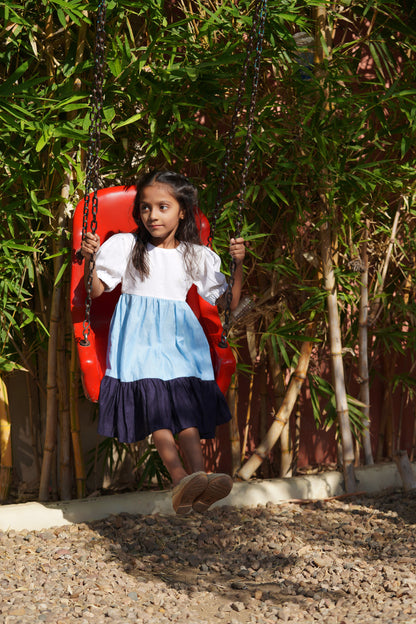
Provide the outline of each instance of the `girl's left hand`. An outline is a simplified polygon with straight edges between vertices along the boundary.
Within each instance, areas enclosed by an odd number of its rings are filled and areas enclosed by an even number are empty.
[[[237,265],[242,263],[245,256],[245,243],[244,238],[240,238],[234,239],[233,237],[230,241],[230,254]]]

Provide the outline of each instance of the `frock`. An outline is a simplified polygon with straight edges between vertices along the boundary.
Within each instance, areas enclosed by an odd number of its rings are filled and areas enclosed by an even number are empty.
[[[229,421],[231,416],[227,403],[215,380],[208,341],[198,320],[186,301],[187,292],[194,282],[201,297],[213,305],[227,288],[225,277],[220,271],[220,259],[209,247],[194,245],[195,264],[194,279],[187,273],[184,263],[184,243],[173,249],[165,249],[148,244],[149,277],[141,278],[131,261],[131,254],[136,240],[133,233],[114,234],[99,249],[96,256],[97,277],[105,284],[105,291],[111,291],[121,282],[121,294],[111,320],[106,361],[106,371],[100,387],[98,433],[128,443],[139,441],[158,429],[170,429],[174,435],[188,427],[197,427],[201,438],[214,438],[216,426]]]

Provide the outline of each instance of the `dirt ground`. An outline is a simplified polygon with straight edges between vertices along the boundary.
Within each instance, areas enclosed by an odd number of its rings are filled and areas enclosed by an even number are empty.
[[[166,624],[170,623],[205,624],[269,623],[282,622],[341,624],[403,623],[416,624],[416,494],[397,491],[374,497],[365,496],[310,503],[287,503],[241,508],[224,507],[211,510],[203,516],[194,514],[183,518],[169,515],[148,516],[124,514],[89,524],[70,525],[53,530],[0,532],[0,622],[6,624],[39,622],[68,623],[109,623]]]

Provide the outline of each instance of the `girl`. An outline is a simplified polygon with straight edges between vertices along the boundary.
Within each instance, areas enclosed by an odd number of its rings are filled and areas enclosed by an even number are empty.
[[[133,233],[117,233],[100,246],[99,236],[88,233],[81,248],[85,261],[85,277],[88,278],[90,261],[95,253],[95,266],[92,278],[92,297],[97,297],[104,291],[111,291],[121,281],[122,292],[112,318],[107,353],[107,369],[100,388],[98,432],[104,436],[117,437],[121,442],[132,443],[152,434],[155,446],[172,479],[173,487],[172,505],[177,514],[185,514],[192,510],[203,512],[214,502],[228,495],[234,482],[227,474],[205,474],[200,438],[214,438],[217,425],[227,422],[231,416],[225,399],[215,382],[208,343],[202,328],[185,300],[190,286],[194,283],[202,297],[212,304],[222,304],[227,286],[225,278],[220,271],[220,259],[212,250],[201,244],[194,214],[197,198],[197,191],[184,176],[171,172],[153,172],[138,181],[133,214],[138,229]],[[235,309],[240,298],[245,250],[244,239],[231,239],[230,252],[236,264],[231,309]],[[185,471],[177,450],[175,434],[189,474]]]

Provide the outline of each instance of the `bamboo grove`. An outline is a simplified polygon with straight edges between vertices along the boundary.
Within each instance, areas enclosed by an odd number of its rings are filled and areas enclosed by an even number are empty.
[[[335,3],[312,0],[271,0],[266,24],[259,96],[255,117],[243,233],[250,245],[245,281],[245,306],[234,319],[231,338],[240,365],[228,397],[235,418],[232,427],[233,469],[247,479],[273,454],[279,439],[280,474],[286,475],[295,461],[289,457],[289,420],[300,420],[307,403],[320,428],[336,427],[348,489],[354,489],[353,467],[360,460],[370,463],[400,453],[400,418],[404,406],[415,401],[415,242],[416,12],[411,2],[356,0]],[[27,396],[35,475],[40,500],[86,495],[86,455],[80,444],[82,393],[68,310],[71,215],[82,194],[94,54],[95,3],[72,0],[12,2],[0,2],[0,167],[1,295],[0,407],[1,499],[6,501],[12,477],[13,414],[7,394],[8,380],[20,369]],[[200,188],[201,207],[208,217],[213,206],[243,58],[246,32],[250,29],[251,6],[249,1],[192,0],[167,3],[157,0],[108,2],[101,175],[103,186],[123,184],[150,167],[170,167],[187,173]],[[232,229],[244,141],[244,122],[241,118],[215,244],[227,265],[226,242]],[[99,454],[112,464],[127,451],[141,481],[165,477],[149,443],[128,450],[113,443],[101,444]],[[370,441],[371,390],[377,382],[384,392],[379,439]],[[250,387],[247,413],[238,410],[238,386],[244,381]],[[249,437],[251,412],[260,404],[260,439]]]

